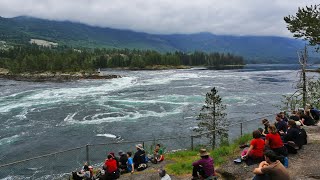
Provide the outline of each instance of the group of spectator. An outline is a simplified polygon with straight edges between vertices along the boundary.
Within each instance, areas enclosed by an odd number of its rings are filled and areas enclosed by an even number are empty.
[[[136,147],[136,151],[132,158],[132,152],[129,152],[125,153],[121,151],[118,153],[120,157],[116,157],[113,152],[109,153],[107,158],[102,168],[101,174],[99,178],[99,179],[106,180],[112,180],[116,179],[120,177],[120,174],[129,173],[133,173],[136,171],[141,171],[147,168],[148,167],[147,163],[150,161],[154,163],[156,163],[160,162],[164,160],[163,149],[162,149],[160,144],[156,145],[152,155],[148,157],[145,150],[144,149],[142,144],[138,144],[134,147]]]
[[[241,154],[241,159],[249,165],[259,163],[259,167],[254,169],[254,174],[256,174],[253,180],[266,179],[284,179],[282,180],[290,179],[289,175],[285,167],[288,167],[288,154],[296,154],[303,145],[307,144],[307,136],[306,132],[303,128],[303,126],[308,126],[317,124],[319,120],[319,111],[308,106],[304,109],[300,109],[297,111],[292,111],[292,115],[287,116],[285,112],[281,112],[275,116],[275,123],[270,123],[270,121],[266,119],[262,119],[263,128],[253,131],[253,139],[250,143],[249,148],[244,149]]]

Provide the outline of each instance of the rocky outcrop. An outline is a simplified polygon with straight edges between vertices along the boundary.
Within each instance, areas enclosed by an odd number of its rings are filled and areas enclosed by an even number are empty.
[[[32,81],[36,82],[51,81],[59,82],[86,79],[106,79],[121,78],[121,76],[119,75],[104,74],[94,73],[53,73],[49,72],[43,73],[30,73],[12,74],[8,72],[2,71],[1,70],[0,77],[0,78],[4,78],[12,80],[23,81]]]

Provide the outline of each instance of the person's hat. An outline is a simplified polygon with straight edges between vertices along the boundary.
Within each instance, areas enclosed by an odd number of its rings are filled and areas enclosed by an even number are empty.
[[[136,147],[137,148],[141,150],[144,150],[142,144],[137,144]]]
[[[299,121],[295,121],[295,122],[297,126],[301,126],[301,122]]]
[[[207,152],[206,149],[200,149],[199,153],[200,151],[199,155],[202,156],[207,156],[211,154]]]
[[[118,153],[119,157],[120,156],[124,155],[124,153],[121,149]]]
[[[111,155],[114,159],[115,157],[115,156],[114,152],[110,152],[109,155]]]
[[[87,167],[90,169],[93,169],[93,167],[91,166]]]

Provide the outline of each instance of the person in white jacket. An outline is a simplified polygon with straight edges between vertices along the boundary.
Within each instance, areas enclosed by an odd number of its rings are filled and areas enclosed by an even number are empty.
[[[161,180],[171,180],[171,177],[167,174],[165,170],[161,169],[159,171],[159,175],[161,178]]]

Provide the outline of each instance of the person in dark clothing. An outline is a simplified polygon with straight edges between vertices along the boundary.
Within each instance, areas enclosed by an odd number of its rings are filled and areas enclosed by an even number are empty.
[[[286,122],[288,122],[288,119],[285,112],[283,111],[280,112],[281,118],[282,120]]]
[[[315,122],[316,125],[319,121],[320,119],[320,111],[317,109],[313,107],[310,109],[310,113],[313,118]]]
[[[304,125],[309,126],[315,125],[315,123],[313,119],[310,115],[310,111],[309,110],[305,111],[305,114],[301,117],[302,119],[302,121]]]
[[[192,163],[193,169],[192,176],[193,176],[192,180],[196,180],[200,179],[200,177],[204,179],[212,179],[215,174],[214,167],[214,163],[213,159],[209,156],[210,154],[205,150],[207,149],[200,149],[200,154],[201,159]]]
[[[275,125],[280,135],[284,135],[287,131],[287,123],[282,119],[280,114],[277,114],[276,117],[276,123]]]
[[[138,144],[136,145],[137,151],[134,155],[133,161],[135,169],[136,168],[138,168],[141,164],[145,164],[146,163],[145,152],[142,145],[140,144]]]
[[[121,173],[126,172],[127,170],[127,164],[128,158],[126,154],[124,152],[120,151],[118,152],[120,153],[118,153],[120,157],[119,162],[119,169]]]
[[[289,128],[286,134],[284,135],[284,139],[285,145],[288,151],[288,153],[291,153],[296,154],[297,152],[297,151],[301,145],[299,143],[299,129],[298,129],[294,120],[289,120],[288,122]]]
[[[298,141],[299,141],[298,143],[301,147],[300,148],[304,145],[308,144],[307,143],[307,134],[305,130],[305,128],[304,130],[301,126],[301,123],[300,122],[296,122],[296,125],[299,131],[299,137]]]
[[[289,118],[290,120],[299,121],[300,119],[300,117],[298,116],[296,111],[294,110],[293,109],[291,116]]]
[[[270,124],[268,119],[264,119],[263,118],[262,123],[264,126],[264,130],[261,134],[264,136],[266,136],[266,134],[270,133],[268,132],[268,128]]]

